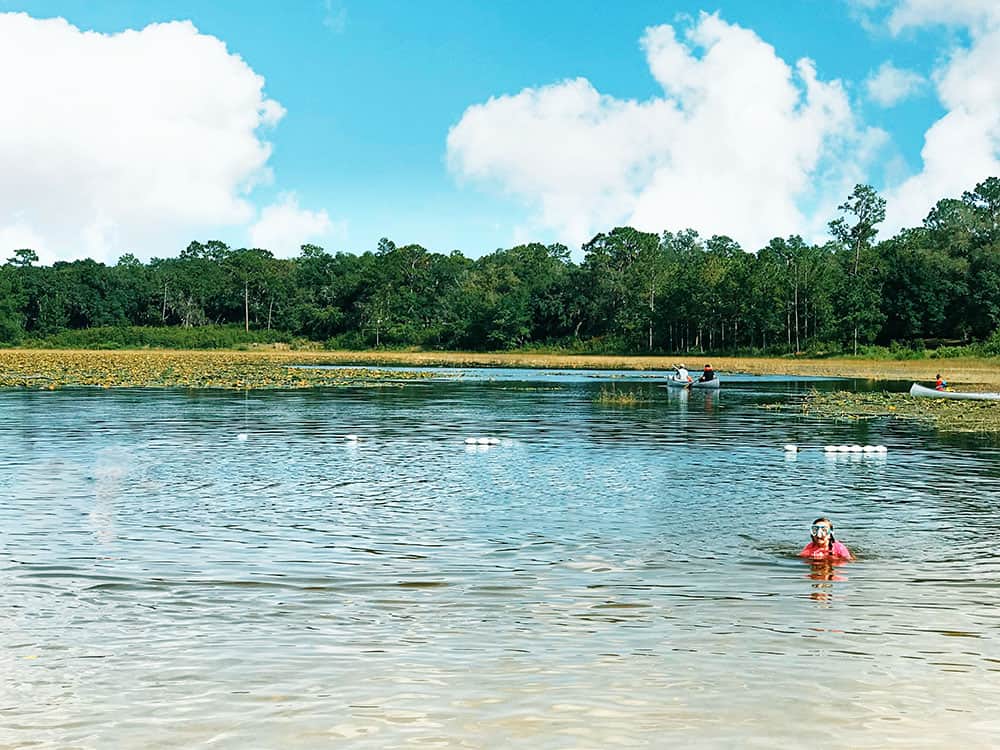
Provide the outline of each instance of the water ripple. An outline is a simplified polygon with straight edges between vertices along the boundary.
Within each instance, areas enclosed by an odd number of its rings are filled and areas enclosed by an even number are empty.
[[[1000,586],[995,495],[1000,452],[988,443],[940,440],[923,428],[889,423],[841,424],[798,418],[758,408],[817,384],[745,377],[719,395],[675,397],[642,377],[629,382],[655,399],[635,409],[611,408],[594,403],[601,377],[548,375],[555,389],[539,390],[513,375],[444,380],[423,388],[259,394],[145,391],[2,392],[0,525],[0,744],[44,748],[129,746],[318,747],[348,740],[352,747],[452,746],[635,747],[800,744],[802,725],[816,742],[856,747],[989,746],[1000,729],[992,718],[1000,620],[990,594]],[[847,566],[811,566],[796,558],[813,516],[828,514],[860,560]],[[884,456],[826,457],[819,448],[828,443],[886,444]],[[497,445],[465,445],[467,437],[498,437]],[[803,448],[791,458],[780,449],[788,442]]]

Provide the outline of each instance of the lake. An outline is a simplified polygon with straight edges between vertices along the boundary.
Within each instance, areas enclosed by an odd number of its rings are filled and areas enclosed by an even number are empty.
[[[793,401],[810,388],[883,388],[885,383],[725,376],[720,394],[667,392],[650,373],[448,370],[436,378],[385,387],[267,392],[78,389],[0,392],[0,746],[43,748],[718,747],[991,747],[1000,735],[1000,557],[997,553],[1000,451],[994,442],[944,437],[912,424],[819,422],[763,406]],[[859,559],[842,567],[812,566],[795,557],[821,514]],[[644,393],[651,401],[627,408],[594,402],[603,387]],[[823,454],[824,444],[886,445],[885,454]],[[478,437],[496,437],[497,445],[466,445]]]

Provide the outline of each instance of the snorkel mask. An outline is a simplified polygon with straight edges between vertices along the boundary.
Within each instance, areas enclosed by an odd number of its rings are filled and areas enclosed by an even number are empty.
[[[832,533],[832,528],[825,525],[817,524],[813,524],[811,527],[811,533],[813,537],[822,538],[828,538]]]

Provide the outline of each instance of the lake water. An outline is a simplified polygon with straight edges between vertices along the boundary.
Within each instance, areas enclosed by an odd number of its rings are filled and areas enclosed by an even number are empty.
[[[985,440],[945,439],[914,425],[823,423],[760,407],[845,382],[727,377],[720,394],[674,394],[641,374],[466,371],[443,378],[378,388],[250,393],[166,390],[0,391],[0,747],[77,748],[718,747],[990,747],[1000,738],[1000,555],[1000,449]],[[795,557],[818,515],[828,515],[859,561],[835,568],[808,565]],[[647,393],[654,401],[631,408],[594,403],[602,387]],[[829,443],[885,444],[886,455],[825,455],[820,448]],[[464,439],[491,435],[500,445],[467,446]]]

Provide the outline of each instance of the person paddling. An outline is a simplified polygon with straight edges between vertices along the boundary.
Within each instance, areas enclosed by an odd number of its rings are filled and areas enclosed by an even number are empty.
[[[699,379],[699,382],[709,382],[715,378],[715,374],[714,370],[710,364],[705,364],[702,374]]]
[[[675,371],[676,373],[675,378],[677,381],[689,383],[693,381],[686,367],[682,362],[680,365],[675,365]]]
[[[833,533],[833,525],[829,518],[821,517],[815,520],[811,527],[811,540],[802,550],[799,554],[800,557],[814,559],[830,559],[846,561],[854,560],[854,556],[844,544],[835,540]]]
[[[936,376],[935,385],[935,390],[940,391],[945,391],[947,388],[947,382],[943,379],[941,374],[939,372]]]

